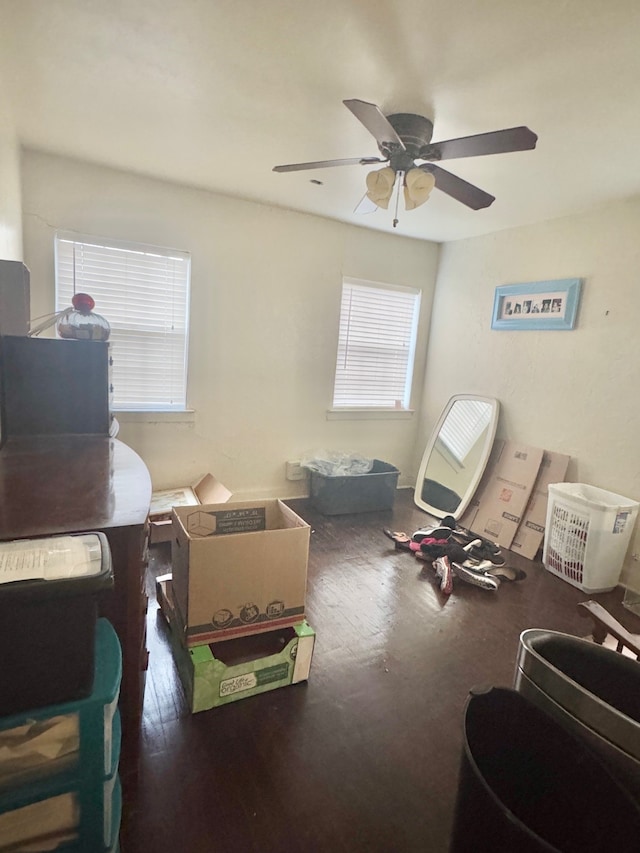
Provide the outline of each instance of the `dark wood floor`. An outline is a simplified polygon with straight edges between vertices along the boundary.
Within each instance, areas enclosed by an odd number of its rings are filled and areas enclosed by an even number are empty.
[[[288,502],[312,527],[306,616],[318,635],[309,681],[198,714],[189,714],[169,649],[166,627],[152,596],[148,620],[149,668],[144,712],[142,757],[137,795],[125,801],[122,853],[217,853],[288,853],[295,850],[313,853],[446,851],[449,843],[461,748],[463,707],[470,688],[482,684],[511,686],[520,631],[534,626],[585,636],[590,625],[576,613],[576,603],[589,597],[524,558],[508,554],[510,564],[526,569],[528,578],[490,593],[457,581],[451,597],[442,596],[432,571],[408,553],[396,551],[380,530],[385,526],[412,532],[430,519],[413,505],[410,491],[400,491],[393,512],[327,517],[314,513],[305,500]],[[635,631],[640,631],[640,621],[621,607],[621,589],[595,597]],[[152,548],[149,591],[153,597],[153,577],[169,568],[170,554],[165,545]]]

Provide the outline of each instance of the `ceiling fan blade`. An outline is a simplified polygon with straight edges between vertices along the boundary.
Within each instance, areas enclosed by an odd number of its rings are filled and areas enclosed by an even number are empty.
[[[308,162],[304,163],[280,165],[273,167],[273,172],[287,172],[303,170],[323,168],[346,165],[368,165],[387,162],[388,161],[378,158],[349,158],[347,159],[342,159]]]
[[[525,126],[521,126],[502,130],[434,143],[431,148],[439,151],[441,160],[528,150],[535,148],[538,136]]]
[[[472,184],[449,172],[433,164],[426,164],[419,167],[422,171],[433,173],[436,188],[469,207],[475,210],[489,207],[496,198]]]
[[[404,144],[388,120],[376,105],[357,99],[350,99],[342,101],[344,104],[375,138],[379,145],[392,145],[399,146],[402,150],[406,150]]]

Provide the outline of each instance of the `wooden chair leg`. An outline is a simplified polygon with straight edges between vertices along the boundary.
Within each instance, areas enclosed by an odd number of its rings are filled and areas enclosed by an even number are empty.
[[[616,651],[621,652],[626,647],[640,660],[640,635],[632,634],[626,630],[622,624],[597,602],[590,600],[578,603],[577,608],[580,615],[591,618],[592,622],[592,635],[594,642],[602,645],[606,637],[610,635],[616,639],[617,643]]]

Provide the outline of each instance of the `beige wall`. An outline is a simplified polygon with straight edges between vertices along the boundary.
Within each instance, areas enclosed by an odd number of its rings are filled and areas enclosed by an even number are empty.
[[[402,484],[412,484],[429,431],[452,393],[476,393],[499,398],[502,408],[498,435],[572,455],[568,476],[640,500],[640,473],[635,446],[640,409],[637,391],[640,368],[635,335],[640,312],[639,264],[640,200],[630,201],[588,214],[445,245],[441,249],[426,369],[424,360],[439,247],[370,232],[315,217],[284,211],[28,151],[23,160],[25,259],[32,271],[32,317],[53,309],[53,234],[58,227],[188,249],[194,256],[189,397],[195,415],[177,420],[160,418],[123,421],[121,434],[148,462],[156,487],[176,485],[211,469],[239,496],[305,494],[306,485],[284,480],[284,462],[315,448],[354,450],[386,459],[402,469]],[[425,369],[424,394],[419,381],[412,403],[420,408],[420,420],[328,421],[325,414],[331,398],[340,285],[342,274],[422,287],[424,295],[416,377]],[[496,285],[569,277],[585,279],[576,330],[564,332],[504,332],[489,328]],[[640,565],[629,557],[623,577],[640,583]],[[629,553],[640,553],[640,535],[636,533]]]
[[[572,457],[567,479],[591,484],[640,501],[640,467],[638,447],[640,418],[640,357],[637,338],[640,321],[640,200],[634,200],[592,213],[443,245],[433,310],[418,448],[422,445],[450,395],[457,393],[475,393],[498,398],[502,407],[497,435],[568,454]],[[573,331],[492,331],[491,320],[495,286],[572,277],[585,279],[577,324]],[[640,563],[631,559],[631,553],[640,553],[640,534],[636,531],[623,576],[640,580]]]
[[[13,260],[22,260],[22,232],[21,209],[20,169],[19,147],[14,128],[11,109],[9,103],[3,70],[0,65],[0,259]],[[3,47],[2,35],[0,37],[0,53]]]
[[[191,418],[162,417],[122,418],[120,436],[147,461],[156,488],[180,485],[210,470],[239,497],[305,495],[309,485],[285,480],[285,463],[315,449],[355,451],[393,463],[402,471],[401,484],[413,484],[416,471],[412,461],[419,418],[374,420],[327,420],[326,409],[331,405],[342,275],[422,288],[423,294],[413,406],[419,409],[431,307],[439,249],[437,245],[373,232],[315,217],[230,198],[35,152],[25,152],[23,159],[23,201],[26,262],[32,271],[32,317],[54,310],[53,236],[58,228],[188,250],[192,256],[191,333],[189,372],[189,402],[195,411]]]

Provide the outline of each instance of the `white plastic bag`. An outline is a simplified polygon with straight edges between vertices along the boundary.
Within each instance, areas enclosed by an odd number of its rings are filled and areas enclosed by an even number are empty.
[[[301,466],[326,476],[349,476],[365,474],[370,472],[373,466],[373,460],[356,453],[335,451],[328,451],[323,448],[304,454],[300,462]]]

